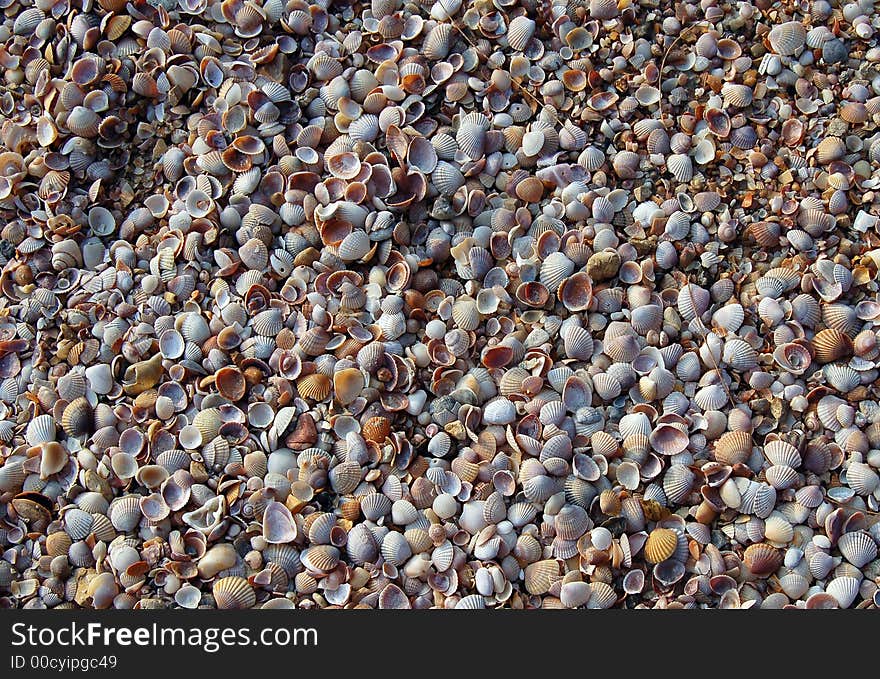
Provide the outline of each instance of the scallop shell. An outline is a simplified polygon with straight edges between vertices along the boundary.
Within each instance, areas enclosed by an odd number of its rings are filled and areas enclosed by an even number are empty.
[[[561,576],[558,562],[552,559],[548,559],[535,562],[526,566],[524,576],[524,582],[526,590],[533,595],[539,595],[544,594],[549,591],[551,587]]]
[[[743,562],[752,574],[758,577],[765,577],[772,574],[782,565],[783,559],[782,553],[776,548],[766,543],[758,543],[748,546],[743,555]]]
[[[738,464],[743,464],[748,460],[752,452],[753,442],[751,433],[744,431],[732,431],[724,433],[716,442],[714,452],[715,459],[723,464],[732,466]]]
[[[664,476],[663,483],[663,490],[668,500],[675,503],[683,501],[690,493],[696,477],[694,473],[687,467],[681,464],[672,464],[669,468]]]
[[[853,346],[851,338],[841,331],[831,328],[826,328],[816,333],[811,343],[814,353],[815,360],[820,363],[831,363],[840,359],[850,356],[853,350]]]
[[[722,356],[722,360],[732,369],[738,372],[745,372],[756,368],[758,364],[758,354],[748,343],[736,337],[725,342]]]
[[[422,52],[425,57],[433,61],[440,61],[446,58],[449,54],[452,47],[453,39],[453,28],[451,24],[445,23],[438,23],[425,37],[422,47]]]
[[[847,561],[857,568],[861,568],[878,557],[877,542],[867,533],[863,531],[856,531],[843,534],[838,541],[838,547],[841,553]]]
[[[48,442],[55,441],[57,428],[54,418],[51,415],[45,414],[36,417],[30,420],[26,428],[25,437],[29,445],[33,446]]]
[[[357,524],[349,531],[346,546],[346,550],[353,563],[361,565],[365,563],[371,563],[375,561],[379,553],[379,545],[373,534],[365,524]]]
[[[517,51],[524,51],[536,28],[535,21],[526,16],[517,16],[508,24],[507,31],[507,37],[508,45],[513,49]]]
[[[864,496],[873,493],[880,485],[880,477],[869,465],[859,462],[854,461],[849,464],[846,470],[846,482],[848,486],[854,490],[856,494]]]
[[[830,581],[826,587],[826,592],[834,597],[841,608],[847,608],[854,602],[858,595],[860,583],[859,579],[852,577],[839,577]]]
[[[382,542],[381,549],[381,553],[386,562],[397,566],[401,565],[412,555],[412,551],[408,543],[402,533],[392,531],[387,533]]]
[[[770,31],[767,37],[771,47],[775,53],[785,56],[790,56],[795,54],[804,46],[807,36],[807,31],[804,25],[797,21],[789,21],[775,26]]]
[[[614,590],[608,583],[601,582],[592,582],[590,585],[592,592],[587,604],[587,608],[592,609],[607,609],[612,607],[617,601],[617,595]],[[591,0],[592,3],[597,0]]]
[[[673,556],[678,545],[678,534],[673,530],[666,528],[655,528],[648,536],[647,540],[644,547],[644,553],[646,558],[649,563],[660,563]]]
[[[590,522],[586,512],[583,508],[576,506],[566,506],[556,515],[554,523],[557,535],[563,539],[568,540],[576,540],[584,534],[589,527]]]
[[[64,513],[64,529],[72,541],[84,540],[90,534],[94,520],[93,516],[87,512],[78,508],[74,508]]]
[[[232,576],[219,579],[213,582],[211,590],[218,609],[228,610],[233,609],[244,609],[253,608],[256,603],[256,595],[253,588],[244,577]]]
[[[128,532],[133,530],[139,523],[143,515],[142,514],[139,502],[139,496],[135,495],[125,495],[113,501],[110,506],[108,515],[113,526],[117,530],[121,532]]]
[[[331,391],[332,382],[328,376],[320,373],[314,373],[297,379],[297,389],[303,398],[318,401],[322,401],[328,397]]]

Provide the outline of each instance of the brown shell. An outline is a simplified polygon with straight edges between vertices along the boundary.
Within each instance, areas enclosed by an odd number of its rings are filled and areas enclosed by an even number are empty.
[[[322,373],[314,373],[300,378],[296,382],[297,388],[301,396],[305,399],[317,401],[322,401],[330,394],[331,388],[331,379]]]
[[[723,464],[731,466],[744,463],[748,460],[751,455],[753,446],[753,441],[751,433],[743,431],[731,431],[723,434],[715,443],[715,460]]]
[[[212,588],[213,595],[218,609],[245,609],[252,608],[256,603],[256,595],[253,588],[244,577],[232,576],[219,579],[214,582]]]
[[[525,569],[524,579],[526,590],[533,595],[539,595],[547,593],[555,582],[561,578],[559,564],[555,559],[546,559],[528,565]]]
[[[755,543],[746,548],[743,557],[743,562],[752,574],[759,577],[765,577],[775,572],[782,565],[783,559],[783,555],[780,550],[766,543]]]
[[[853,349],[852,339],[847,335],[839,330],[831,328],[827,328],[817,332],[811,343],[813,348],[815,360],[820,363],[830,363],[852,355]]]
[[[240,370],[234,366],[225,366],[217,371],[215,375],[215,383],[220,394],[224,397],[234,402],[243,398],[247,391],[247,384],[244,376]]]
[[[362,426],[362,435],[365,440],[380,443],[384,442],[391,431],[391,423],[387,418],[380,416],[376,416],[368,419]]]

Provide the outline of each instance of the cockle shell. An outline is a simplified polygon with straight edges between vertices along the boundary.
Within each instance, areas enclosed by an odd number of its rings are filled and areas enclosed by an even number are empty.
[[[743,562],[752,574],[758,577],[765,577],[776,571],[782,564],[783,557],[779,550],[766,543],[756,543],[746,548],[743,557]]]
[[[678,544],[678,537],[674,530],[663,528],[655,528],[649,535],[644,547],[646,559],[651,563],[659,563],[669,558],[674,554]]]
[[[785,56],[789,56],[794,54],[803,47],[807,36],[807,31],[803,24],[797,21],[790,21],[776,25],[772,28],[767,37],[772,48],[775,53]]]
[[[219,609],[240,609],[253,608],[256,603],[256,595],[252,587],[245,578],[234,576],[214,580],[211,591]]]

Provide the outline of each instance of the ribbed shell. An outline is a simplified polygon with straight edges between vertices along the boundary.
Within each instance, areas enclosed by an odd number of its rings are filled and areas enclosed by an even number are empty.
[[[773,573],[782,565],[783,557],[782,553],[776,548],[766,543],[756,543],[746,548],[743,557],[743,562],[756,577],[765,577]]]
[[[244,609],[253,608],[256,603],[256,595],[253,588],[244,577],[232,576],[218,579],[214,582],[212,588],[212,593],[218,609]]]
[[[524,579],[524,583],[527,591],[533,595],[539,595],[544,594],[549,591],[551,587],[561,576],[558,562],[553,559],[546,559],[530,564],[525,568]]]
[[[673,530],[666,528],[655,528],[648,536],[647,540],[644,547],[644,553],[646,558],[649,563],[659,563],[671,557],[675,553],[678,543],[678,534]]]
[[[858,568],[861,568],[870,562],[877,558],[878,551],[876,542],[869,534],[863,531],[856,531],[843,534],[838,541],[838,547],[841,553],[847,561]]]
[[[721,435],[715,444],[715,459],[723,464],[732,466],[738,464],[745,463],[751,455],[753,442],[751,433],[744,431],[731,431]]]
[[[775,26],[769,33],[767,37],[774,52],[780,55],[787,56],[793,55],[804,46],[807,36],[807,31],[804,25],[797,21],[790,21]]]

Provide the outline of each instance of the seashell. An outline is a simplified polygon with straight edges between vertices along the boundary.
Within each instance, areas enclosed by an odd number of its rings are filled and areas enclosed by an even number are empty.
[[[861,568],[870,562],[877,558],[877,544],[873,538],[867,533],[863,531],[855,531],[843,534],[839,539],[837,545],[841,553],[847,561],[857,568]]]
[[[710,300],[709,291],[690,283],[683,286],[678,295],[677,302],[678,309],[684,319],[688,321],[693,320],[696,316],[700,316],[707,310]]]
[[[55,441],[57,427],[54,419],[51,415],[45,414],[36,417],[30,420],[26,429],[25,435],[28,445],[35,446],[44,443]]]
[[[139,496],[133,495],[125,495],[111,502],[108,515],[113,526],[117,531],[124,532],[132,531],[139,523],[142,517],[139,501]]]
[[[231,576],[215,580],[212,585],[211,590],[218,609],[228,610],[253,608],[256,603],[256,595],[253,588],[244,577]]]
[[[238,368],[231,366],[226,366],[218,370],[215,376],[215,383],[220,394],[231,401],[237,401],[242,399],[246,395],[247,389],[247,385],[243,374]]]
[[[673,530],[666,528],[655,528],[648,536],[644,549],[645,556],[649,563],[660,563],[672,557],[675,552],[678,545],[678,534]]]
[[[846,147],[844,141],[840,137],[834,136],[829,136],[822,139],[817,146],[815,155],[816,159],[820,164],[827,165],[842,158],[846,152]]]
[[[776,571],[782,565],[783,557],[781,552],[777,549],[766,543],[758,542],[747,547],[743,555],[743,562],[752,574],[758,577],[766,577]]]
[[[693,486],[695,479],[694,473],[686,466],[679,464],[671,464],[664,477],[663,482],[663,490],[669,501],[677,503],[682,501],[690,492]]]
[[[751,433],[744,431],[731,431],[721,435],[715,444],[714,455],[715,460],[723,464],[731,466],[739,464],[744,464],[749,458],[752,452],[753,442]]]
[[[614,157],[612,161],[613,168],[620,179],[632,179],[636,177],[638,172],[640,160],[639,156],[635,153],[630,151],[620,151]]]
[[[391,531],[386,534],[381,546],[381,553],[386,562],[397,566],[401,565],[412,555],[412,551],[407,541],[402,533]]]
[[[648,304],[632,310],[630,321],[633,328],[639,335],[646,335],[653,330],[659,330],[663,319],[663,311],[658,305]]]
[[[372,533],[364,524],[356,524],[349,532],[346,544],[346,550],[353,563],[360,565],[374,562],[379,554],[379,545]]]
[[[689,439],[686,433],[674,426],[663,424],[654,429],[649,436],[649,440],[653,449],[662,455],[675,455],[683,451],[689,445]]]
[[[676,153],[667,157],[666,164],[668,170],[678,182],[685,183],[690,181],[693,176],[693,164],[690,156],[684,154]]]
[[[592,589],[590,583],[582,582],[569,582],[563,584],[560,590],[560,599],[566,608],[577,608],[586,604],[589,600],[592,594]]]
[[[264,510],[262,526],[264,539],[270,544],[283,544],[292,542],[296,539],[298,532],[297,528],[289,509],[283,504],[279,502],[270,502]]]
[[[787,466],[797,468],[801,466],[801,457],[796,447],[789,443],[781,440],[775,440],[767,443],[764,448],[764,455],[775,465]]]
[[[576,540],[582,536],[589,527],[590,522],[585,510],[579,506],[574,505],[565,507],[556,515],[554,523],[557,535],[563,539],[568,540]]]
[[[793,539],[794,533],[794,529],[791,523],[781,514],[773,513],[764,521],[764,538],[775,545],[779,546],[783,546],[789,543]]]
[[[803,24],[797,21],[790,21],[776,25],[768,34],[768,40],[773,51],[777,54],[785,56],[790,56],[795,54],[804,46],[807,36],[807,31]]]
[[[841,608],[848,608],[855,600],[859,593],[860,580],[854,577],[838,577],[830,581],[826,586],[825,591],[833,597],[838,603]]]
[[[333,376],[334,397],[343,405],[347,405],[353,402],[360,394],[366,385],[363,375],[360,370],[353,368],[349,368],[335,372]]]
[[[382,590],[379,595],[378,604],[380,609],[410,609],[411,605],[407,596],[399,587],[393,584],[388,584]],[[450,24],[439,24],[447,26]]]
[[[507,31],[507,42],[511,49],[518,51],[524,51],[536,28],[535,21],[525,16],[517,16],[508,24]]]
[[[713,325],[727,332],[733,333],[737,332],[742,325],[745,319],[745,312],[742,306],[737,303],[732,303],[724,306],[715,311],[712,316]]]
[[[774,360],[780,367],[789,372],[796,375],[801,375],[806,371],[812,362],[812,357],[808,349],[804,345],[796,343],[787,343],[778,346],[773,353]]]
[[[833,362],[851,355],[853,350],[852,340],[849,336],[838,330],[831,328],[826,328],[816,333],[811,343],[816,361],[824,364]]]
[[[363,231],[358,230],[351,233],[342,240],[339,245],[337,251],[338,256],[344,261],[355,261],[364,258],[370,251],[372,246],[368,235]]]
[[[613,588],[605,582],[599,581],[590,583],[590,587],[592,592],[587,603],[587,608],[598,610],[611,608],[617,601],[617,596]],[[591,0],[591,4],[598,1],[596,0]]]
[[[592,357],[594,350],[594,344],[593,339],[588,331],[574,325],[565,336],[564,343],[564,347],[567,357],[582,360],[588,360]]]
[[[590,0],[588,8],[590,17],[594,19],[605,20],[613,18],[617,16],[619,12],[617,3],[612,0]]]
[[[462,297],[457,300],[452,308],[452,318],[455,323],[460,329],[468,331],[474,330],[478,327],[480,320],[480,316],[475,299],[467,297]]]
[[[758,364],[758,356],[754,349],[745,341],[737,338],[732,338],[725,343],[722,355],[722,360],[732,369],[739,372],[745,372],[756,368]]]
[[[550,290],[558,290],[560,286],[574,271],[575,265],[564,253],[558,252],[550,254],[543,262],[540,269],[540,281]]]
[[[71,541],[75,541],[84,540],[91,532],[94,519],[92,515],[78,508],[74,508],[64,513],[64,529]]]
[[[873,493],[880,485],[880,476],[868,465],[857,461],[853,461],[846,467],[846,482],[848,486],[854,490],[856,494],[864,496]]]
[[[361,510],[365,518],[372,521],[377,520],[386,515],[391,511],[392,501],[386,496],[380,493],[371,493],[361,498]]]
[[[440,61],[446,58],[449,54],[452,47],[453,39],[453,34],[452,25],[445,23],[439,23],[426,35],[422,45],[422,54],[428,59],[434,61]]]
[[[698,390],[694,396],[694,400],[704,411],[721,409],[728,401],[728,397],[726,392],[722,386],[718,384],[712,384]]]
[[[861,377],[859,373],[848,366],[836,364],[828,364],[823,367],[823,373],[828,384],[839,392],[846,393],[856,388],[861,382]]]
[[[558,561],[551,559],[534,562],[526,566],[524,574],[524,583],[527,591],[533,595],[539,595],[544,594],[549,591],[551,587],[560,577]]]

